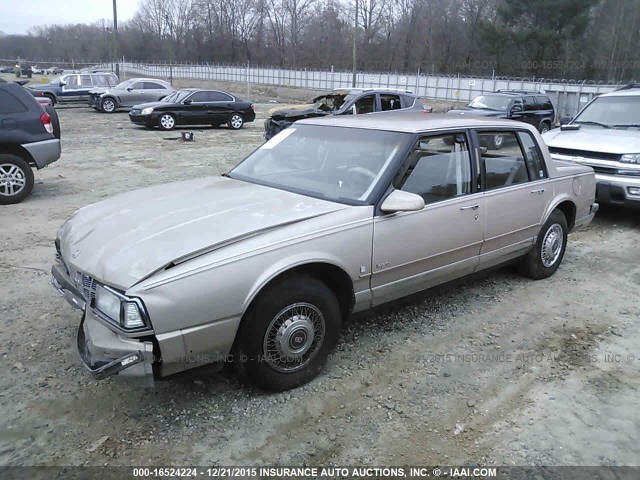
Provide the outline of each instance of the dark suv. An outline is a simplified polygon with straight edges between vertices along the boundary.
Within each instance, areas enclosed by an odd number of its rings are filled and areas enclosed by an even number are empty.
[[[358,114],[389,111],[416,110],[431,112],[431,107],[424,104],[421,99],[409,91],[390,89],[357,89],[337,89],[314,98],[311,102],[306,104],[281,106],[272,108],[268,113],[269,117],[265,122],[265,139],[267,140],[296,121],[305,118],[310,118],[329,115]]]
[[[549,97],[539,92],[522,90],[499,90],[495,92],[483,94],[477,97],[464,108],[451,110],[446,113],[463,115],[468,114],[485,117],[504,118],[526,122],[537,128],[539,132],[543,133],[550,130],[554,124],[556,113],[553,105]],[[498,149],[502,146],[503,137],[497,135],[490,147]]]
[[[105,73],[94,73],[66,74],[53,80],[47,84],[35,85],[27,87],[32,90],[41,92],[52,101],[53,104],[60,103],[87,103],[90,97],[89,92],[96,88],[106,88],[113,87],[119,83],[118,77],[114,73],[107,72]]]
[[[19,203],[31,193],[34,183],[33,168],[40,169],[59,159],[61,151],[60,142],[60,132],[55,111],[51,106],[41,105],[21,84],[0,82],[0,205]]]

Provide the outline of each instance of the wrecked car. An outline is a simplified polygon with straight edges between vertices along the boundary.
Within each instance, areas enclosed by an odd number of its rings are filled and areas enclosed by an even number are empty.
[[[52,268],[52,284],[82,315],[76,341],[83,364],[94,378],[128,375],[147,382],[209,363],[229,362],[242,380],[269,390],[286,390],[302,385],[318,375],[338,341],[342,324],[350,315],[508,261],[516,261],[524,274],[536,280],[552,276],[562,262],[569,232],[590,222],[596,213],[594,169],[573,162],[553,162],[537,130],[531,125],[505,120],[426,115],[417,112],[304,119],[267,141],[228,173],[127,192],[77,210],[60,228],[55,241],[56,261]],[[498,152],[479,147],[482,139],[499,133],[515,140]]]
[[[322,117],[328,115],[358,114],[389,111],[410,110],[418,110],[431,113],[432,108],[424,103],[422,99],[414,95],[409,91],[390,89],[337,89],[314,98],[311,103],[296,105],[279,106],[268,110],[268,117],[264,124],[266,141],[295,122],[304,118]]]

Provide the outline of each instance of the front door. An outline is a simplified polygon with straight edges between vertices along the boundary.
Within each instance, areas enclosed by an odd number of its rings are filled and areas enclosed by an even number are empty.
[[[418,194],[425,200],[425,206],[421,211],[380,214],[374,218],[374,231],[371,286],[374,306],[416,292],[435,285],[473,272],[479,262],[478,257],[483,239],[485,212],[483,194],[476,189],[477,169],[470,153],[467,133],[461,132],[421,138],[394,180],[394,188]]]
[[[542,154],[530,133],[524,130],[518,131],[500,131],[504,138],[504,145],[499,151],[481,148],[481,162],[484,178],[486,217],[485,241],[482,246],[480,261],[481,268],[500,263],[523,254],[532,246],[541,226],[546,209],[553,196],[553,186],[548,182]],[[478,135],[480,144],[495,136],[497,132],[481,131]]]
[[[58,98],[60,102],[73,102],[78,101],[81,89],[79,82],[79,75],[74,74],[72,75],[67,75],[61,78],[65,83],[61,88],[61,92]]]

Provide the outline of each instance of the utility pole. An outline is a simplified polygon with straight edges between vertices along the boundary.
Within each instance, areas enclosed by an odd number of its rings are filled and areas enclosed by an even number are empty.
[[[357,41],[356,43],[357,38],[358,18],[358,14],[359,4],[358,0],[355,0],[355,16],[353,38],[353,64],[352,83],[352,87],[356,88],[356,77],[357,55],[356,49]]]
[[[118,37],[117,14],[117,0],[113,0],[113,57],[116,62],[115,69],[116,67],[116,74],[119,78],[120,72],[119,73],[118,53]]]

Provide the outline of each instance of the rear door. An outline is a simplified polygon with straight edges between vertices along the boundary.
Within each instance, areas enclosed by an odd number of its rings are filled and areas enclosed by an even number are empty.
[[[398,172],[393,183],[394,188],[420,195],[425,200],[425,207],[421,211],[380,214],[374,218],[374,232],[371,285],[374,305],[417,292],[429,287],[473,272],[479,262],[478,257],[483,240],[485,213],[483,194],[477,188],[477,163],[469,148],[470,143],[467,133],[462,131],[421,137],[415,145],[410,155]]]
[[[144,81],[144,95],[143,102],[150,102],[157,101],[163,98],[169,94],[169,90],[163,85],[161,83],[149,81]]]
[[[496,131],[484,130],[476,132],[480,145],[486,143],[497,134],[503,135],[504,141],[501,150],[491,150],[479,147],[486,214],[486,223],[483,243],[480,256],[480,264],[481,268],[497,264],[525,253],[532,245],[539,231],[547,206],[553,197],[553,187],[548,181],[543,159],[537,143],[528,131],[515,129]]]
[[[540,113],[539,108],[534,96],[523,96],[523,115],[522,120],[538,128],[540,120]]]
[[[183,104],[180,108],[181,116],[185,124],[197,125],[206,124],[208,116],[207,113],[207,109],[208,91],[196,91],[184,100],[188,104]]]
[[[236,101],[234,97],[224,92],[218,91],[208,91],[207,112],[207,123],[214,125],[219,125],[228,122],[230,116],[235,110],[235,105]]]

